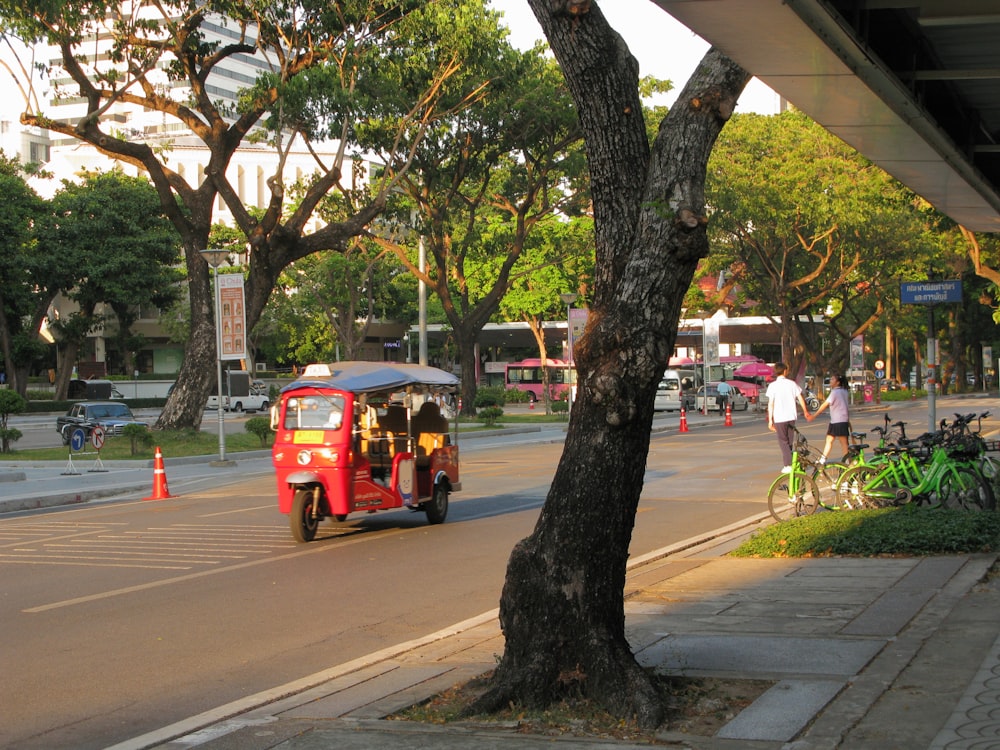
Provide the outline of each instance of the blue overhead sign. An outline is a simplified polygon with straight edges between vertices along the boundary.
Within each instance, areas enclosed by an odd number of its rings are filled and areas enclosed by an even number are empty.
[[[927,304],[958,303],[962,301],[961,280],[949,280],[945,281],[901,282],[900,302],[904,304]]]

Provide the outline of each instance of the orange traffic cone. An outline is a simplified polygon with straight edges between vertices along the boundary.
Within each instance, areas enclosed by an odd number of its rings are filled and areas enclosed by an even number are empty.
[[[686,410],[682,407],[680,410],[680,417],[679,432],[684,433],[689,432],[686,414]]]
[[[733,426],[731,409],[731,405],[727,402],[725,408],[725,426]]]
[[[162,454],[159,446],[155,447],[154,464],[154,477],[152,495],[147,497],[143,500],[155,500],[166,499],[172,497],[169,493]]]

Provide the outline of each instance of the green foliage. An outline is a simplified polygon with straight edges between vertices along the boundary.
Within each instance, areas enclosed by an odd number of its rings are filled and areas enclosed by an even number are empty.
[[[526,403],[530,401],[530,397],[527,392],[516,388],[509,388],[504,391],[504,403]]]
[[[8,415],[22,413],[27,407],[27,401],[16,392],[8,388],[0,388],[0,452],[7,453],[11,451],[10,444],[22,438],[22,433],[15,428],[8,428]]]
[[[130,444],[130,455],[134,456],[138,455],[140,448],[148,448],[152,446],[154,441],[154,436],[146,426],[139,424],[126,424],[122,430],[122,436],[128,439]]]
[[[818,513],[773,525],[759,531],[730,554],[739,557],[801,557],[839,555],[854,556],[953,554],[962,553],[988,552],[1000,550],[1000,514],[941,509],[923,509],[911,504],[899,508]]]
[[[0,423],[6,426],[7,417],[11,414],[15,414],[22,413],[27,407],[27,400],[16,392],[8,388],[0,388]]]
[[[497,422],[504,414],[503,409],[499,406],[487,406],[487,407],[477,410],[477,418],[489,427],[495,426]]]
[[[65,344],[81,345],[91,330],[107,318],[96,312],[102,303],[110,307],[117,319],[118,349],[125,354],[135,350],[136,342],[129,330],[136,320],[138,309],[144,306],[167,307],[180,296],[180,276],[175,267],[179,260],[179,238],[163,214],[158,195],[148,181],[115,171],[88,176],[81,185],[66,182],[50,203],[51,213],[37,224],[38,251],[61,258],[74,271],[72,281],[60,284],[63,292],[79,306],[79,310],[53,324]]]
[[[550,410],[554,413],[568,413],[569,409],[569,404],[568,400],[558,399],[550,402]]]
[[[268,439],[271,434],[270,422],[269,418],[261,416],[256,416],[247,420],[245,424],[245,430],[250,433],[256,435],[260,440],[261,448],[266,448],[268,444]]]
[[[11,452],[11,443],[20,439],[24,435],[21,431],[15,428],[10,428],[4,427],[0,429],[0,452],[7,453]]]
[[[474,403],[476,409],[483,407],[502,406],[506,403],[506,399],[508,391],[502,386],[480,387],[477,391]]]

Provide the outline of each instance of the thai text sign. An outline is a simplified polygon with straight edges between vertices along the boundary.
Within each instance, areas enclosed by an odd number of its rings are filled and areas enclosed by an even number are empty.
[[[904,304],[930,304],[953,303],[962,301],[961,280],[948,280],[944,281],[901,282],[900,302]]]
[[[220,345],[220,359],[225,360],[242,359],[246,357],[244,279],[241,274],[218,275],[219,294],[221,307],[220,316],[221,329],[219,337]]]

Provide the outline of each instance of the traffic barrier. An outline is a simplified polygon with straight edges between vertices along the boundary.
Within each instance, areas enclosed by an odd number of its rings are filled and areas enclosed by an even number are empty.
[[[727,402],[725,406],[725,426],[733,426],[731,405]]]
[[[688,424],[687,422],[686,411],[682,405],[680,412],[680,417],[679,432],[684,433],[689,432]]]
[[[169,492],[161,449],[158,445],[155,449],[154,462],[154,471],[152,495],[147,497],[143,500],[155,500],[166,499],[172,497]]]

